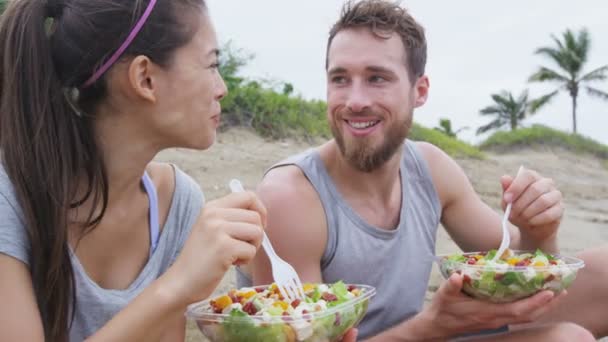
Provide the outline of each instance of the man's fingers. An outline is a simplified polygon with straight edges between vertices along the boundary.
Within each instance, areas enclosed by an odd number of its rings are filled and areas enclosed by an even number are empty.
[[[525,320],[529,320],[529,316],[534,312],[547,305],[555,298],[554,293],[550,291],[541,291],[533,296],[525,299],[520,300],[516,302],[504,305],[502,312],[501,316],[510,321],[520,319]]]
[[[351,328],[353,329],[348,330],[344,336],[341,341],[344,342],[356,342],[358,333],[358,330],[355,328]]]
[[[524,210],[537,200],[547,193],[551,192],[555,190],[555,186],[552,180],[544,178],[536,181],[528,185],[528,186],[519,196],[513,203],[512,211],[511,215],[514,217],[519,216],[523,210]]]
[[[537,198],[525,208],[521,211],[520,216],[524,219],[528,220],[542,213],[550,208],[554,206],[559,206],[562,200],[562,195],[560,191],[556,190],[551,191],[547,192]]]
[[[504,194],[503,198],[507,203],[511,203],[517,200],[531,184],[540,179],[540,176],[535,172],[531,170],[524,169],[520,169],[517,175]]]
[[[542,225],[552,222],[560,221],[563,215],[565,209],[561,204],[552,207],[540,213],[528,220],[529,224],[533,226]]]
[[[440,288],[438,292],[444,295],[450,296],[457,295],[461,292],[463,283],[463,278],[460,274],[454,273],[443,284]]]
[[[548,312],[549,312],[555,308],[567,294],[565,290],[560,293],[560,294],[556,296],[551,300],[550,300],[548,304],[542,306],[536,310],[529,314],[530,321],[534,321],[536,320]]]

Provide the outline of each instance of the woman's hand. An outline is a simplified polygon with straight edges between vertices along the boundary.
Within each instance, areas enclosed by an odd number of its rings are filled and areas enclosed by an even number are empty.
[[[254,193],[250,192],[232,193],[227,196],[207,203],[193,228],[189,237],[174,264],[164,276],[179,301],[186,305],[203,299],[210,295],[231,265],[247,264],[254,256],[261,243],[263,234],[263,227],[266,220],[266,209]]]

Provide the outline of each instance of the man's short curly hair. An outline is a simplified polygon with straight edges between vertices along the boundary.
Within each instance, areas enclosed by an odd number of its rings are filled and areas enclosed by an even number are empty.
[[[339,19],[333,26],[330,31],[327,45],[326,66],[327,68],[329,49],[332,42],[337,33],[345,29],[362,27],[370,29],[372,33],[378,37],[386,39],[390,38],[393,33],[397,33],[400,37],[403,43],[405,50],[405,61],[409,76],[412,82],[424,74],[427,55],[427,46],[424,29],[407,11],[396,3],[386,0],[364,0],[357,2],[351,0],[346,3],[343,8]]]

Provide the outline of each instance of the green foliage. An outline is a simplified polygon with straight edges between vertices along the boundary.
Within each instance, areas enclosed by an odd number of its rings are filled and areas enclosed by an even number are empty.
[[[452,124],[450,119],[440,118],[439,125],[438,127],[434,127],[434,129],[448,136],[453,138],[457,138],[457,136],[461,131],[469,129],[469,127],[463,127],[455,131],[453,129]]]
[[[249,82],[232,91],[231,95],[223,103],[223,122],[229,126],[245,126],[252,127],[261,135],[274,138],[280,138],[292,135],[317,136],[329,136],[329,131],[326,121],[326,104],[322,101],[311,101],[277,92],[256,82]]]
[[[465,157],[479,159],[484,159],[483,153],[477,148],[464,142],[444,134],[436,130],[427,128],[417,124],[414,124],[411,129],[408,138],[412,140],[428,142],[438,147],[448,154],[454,157]]]
[[[542,47],[536,50],[536,54],[546,57],[550,60],[558,67],[557,71],[547,67],[540,67],[529,79],[530,82],[552,82],[557,84],[559,90],[567,90],[572,99],[572,108],[573,132],[577,133],[577,120],[576,116],[577,100],[580,90],[585,89],[589,95],[608,100],[608,93],[595,87],[588,85],[593,82],[604,81],[608,78],[608,65],[601,66],[587,73],[583,73],[583,69],[588,60],[590,49],[590,37],[587,29],[582,29],[577,34],[568,29],[562,35],[561,39],[553,35],[551,37],[554,43],[553,47]]]
[[[481,134],[491,130],[498,129],[508,125],[512,131],[517,129],[521,125],[521,121],[525,119],[526,117],[535,113],[543,106],[548,103],[557,92],[552,93],[541,97],[537,99],[529,99],[528,91],[524,90],[516,99],[511,92],[503,91],[498,94],[491,94],[494,104],[486,107],[480,110],[480,115],[490,115],[496,118],[489,123],[478,128],[477,134]]]
[[[293,95],[293,84],[280,82],[276,85],[271,85],[272,82],[248,80],[239,76],[239,72],[254,57],[242,50],[236,49],[229,43],[223,46],[220,58],[220,71],[226,83],[228,90],[227,96],[222,100],[223,126],[245,126],[254,128],[261,135],[274,138],[281,138],[292,135],[312,137],[317,136],[329,136],[329,129],[326,122],[326,102],[315,100],[306,100],[298,96]]]
[[[608,159],[608,146],[602,144],[592,139],[576,134],[571,134],[540,125],[535,125],[529,128],[520,129],[512,132],[497,132],[490,137],[480,145],[480,149],[489,149],[497,151],[503,151],[516,149],[524,147],[542,146],[559,147],[578,153],[587,153],[603,159]]]

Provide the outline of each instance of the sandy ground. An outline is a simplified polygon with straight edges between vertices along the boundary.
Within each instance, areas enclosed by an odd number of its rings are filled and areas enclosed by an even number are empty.
[[[545,175],[554,179],[563,193],[567,209],[559,235],[562,252],[569,254],[588,247],[608,242],[608,169],[601,161],[591,157],[561,150],[537,149],[497,155],[490,154],[487,159],[482,161],[465,159],[457,160],[471,180],[476,190],[485,202],[498,210],[501,192],[499,178],[505,173],[514,174],[521,164],[541,172]],[[174,163],[198,181],[205,194],[207,199],[213,199],[228,193],[227,183],[230,178],[240,178],[246,188],[254,189],[266,168],[285,157],[317,145],[312,142],[291,140],[279,141],[267,141],[248,130],[234,129],[219,135],[217,143],[208,151],[173,150],[165,151],[158,156],[158,160]],[[437,253],[447,253],[459,250],[444,231],[440,229],[438,234]],[[206,341],[190,321],[188,326],[187,342]],[[229,272],[215,293],[225,292],[234,282],[234,272]],[[429,298],[440,282],[441,277],[435,268],[431,277],[428,294]]]

